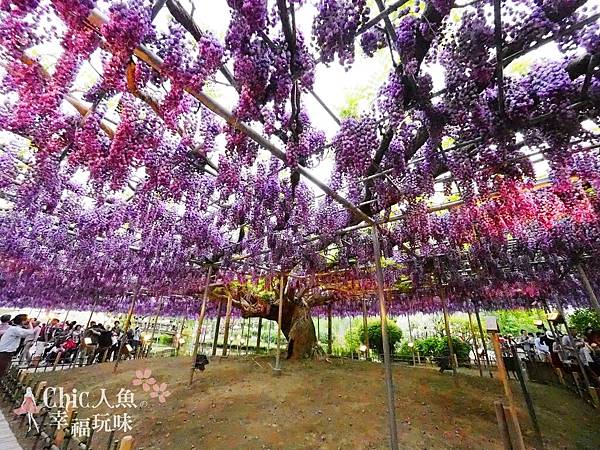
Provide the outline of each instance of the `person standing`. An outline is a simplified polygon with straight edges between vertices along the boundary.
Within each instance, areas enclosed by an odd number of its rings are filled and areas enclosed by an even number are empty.
[[[0,338],[4,333],[8,328],[9,329],[11,316],[9,315],[2,315],[0,318]]]
[[[26,314],[19,314],[13,318],[12,324],[4,333],[0,339],[0,378],[4,376],[10,365],[14,354],[21,343],[21,339],[32,336],[36,333],[37,327],[34,328],[33,324],[33,320],[29,320]]]

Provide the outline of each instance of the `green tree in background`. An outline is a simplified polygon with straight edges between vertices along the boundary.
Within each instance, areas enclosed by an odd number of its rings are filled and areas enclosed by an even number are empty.
[[[365,342],[365,334],[362,319],[356,319],[355,322],[357,326],[354,326],[346,332],[345,339],[350,351],[356,352],[360,346]],[[376,350],[380,355],[383,354],[383,346],[381,330],[381,322],[377,319],[369,319],[367,323],[367,327],[369,339],[369,344],[370,348]],[[396,343],[402,339],[402,332],[395,322],[388,320],[387,325],[390,348],[393,353]]]
[[[587,328],[591,328],[594,330],[600,330],[600,314],[594,310],[588,309],[577,309],[574,313],[570,315],[569,320],[570,327],[578,334],[583,334]]]
[[[519,335],[521,330],[524,329],[530,332],[534,332],[538,329],[534,323],[535,321],[545,317],[545,314],[542,310],[536,309],[530,310],[498,310],[490,313],[490,315],[494,315],[497,317],[500,328],[500,332],[505,335],[509,334],[515,336]]]

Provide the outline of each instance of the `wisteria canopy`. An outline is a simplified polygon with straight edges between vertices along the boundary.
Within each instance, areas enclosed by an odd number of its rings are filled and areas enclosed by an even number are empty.
[[[392,314],[439,311],[443,295],[451,310],[528,306],[541,302],[590,305],[577,271],[585,268],[593,285],[600,260],[600,127],[600,13],[594,0],[475,0],[464,3],[442,0],[395,2],[356,0],[232,0],[185,5],[176,1],[0,0],[0,194],[0,305],[125,311],[131,295],[139,295],[137,312],[150,315],[162,305],[165,315],[196,315],[205,283],[210,282],[209,315],[229,295],[239,314],[275,319],[280,274],[284,274],[286,321],[294,322],[300,308],[319,314],[357,315],[376,292],[372,226],[379,228],[388,309]],[[356,64],[384,64],[390,71],[371,97],[335,113],[327,104],[328,92],[316,92],[315,77],[340,65],[350,71]],[[227,30],[203,30],[196,19],[217,3],[230,14]],[[336,128],[328,133],[309,111],[317,98]],[[220,102],[233,97],[229,111]]]

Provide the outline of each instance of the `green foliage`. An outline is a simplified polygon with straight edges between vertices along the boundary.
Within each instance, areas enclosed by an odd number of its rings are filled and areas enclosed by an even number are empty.
[[[570,326],[575,332],[579,334],[583,334],[587,328],[591,328],[594,330],[600,330],[600,314],[592,309],[577,309],[569,318],[569,322]]]
[[[356,319],[357,326],[354,326],[346,332],[345,338],[349,351],[357,352],[359,348],[365,341],[365,334],[362,319]],[[381,322],[377,319],[369,319],[367,323],[367,327],[369,339],[369,344],[370,348],[376,350],[379,354],[383,354],[383,344],[381,331]],[[402,332],[396,323],[388,320],[387,325],[390,346],[391,350],[395,348],[396,343],[400,341],[402,337]]]
[[[537,309],[532,310],[500,310],[490,313],[497,317],[501,333],[505,335],[508,334],[515,336],[519,335],[521,330],[524,329],[530,332],[534,332],[538,329],[534,324],[534,322],[544,316],[544,311]]]
[[[162,345],[172,345],[173,343],[173,335],[163,334],[158,337],[158,343]]]
[[[469,321],[467,317],[463,317],[454,315],[449,317],[449,326],[451,331],[450,335],[460,337],[461,340],[466,341],[471,338],[471,333]],[[441,336],[445,336],[445,330],[444,319],[440,318],[434,325],[435,331]]]
[[[419,352],[421,356],[430,356],[436,358],[449,355],[448,342],[446,337],[438,336],[432,336],[424,339],[418,339],[414,341],[414,351]],[[465,361],[469,359],[469,353],[471,348],[470,344],[456,337],[452,337],[453,349],[459,361]],[[397,348],[397,355],[404,357],[412,357],[412,350],[408,345],[409,341],[405,341]]]

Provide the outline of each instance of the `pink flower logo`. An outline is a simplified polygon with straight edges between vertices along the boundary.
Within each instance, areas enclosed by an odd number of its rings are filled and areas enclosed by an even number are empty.
[[[144,391],[146,392],[150,391],[151,387],[156,384],[156,379],[151,377],[152,371],[147,368],[143,370],[136,370],[136,378],[132,382],[134,386],[142,385]]]
[[[167,390],[167,386],[168,387],[166,383],[159,384],[161,385],[156,384],[152,387],[153,391],[150,393],[150,397],[154,398],[158,397],[159,402],[162,403],[166,402],[166,398],[170,396],[171,392]]]

